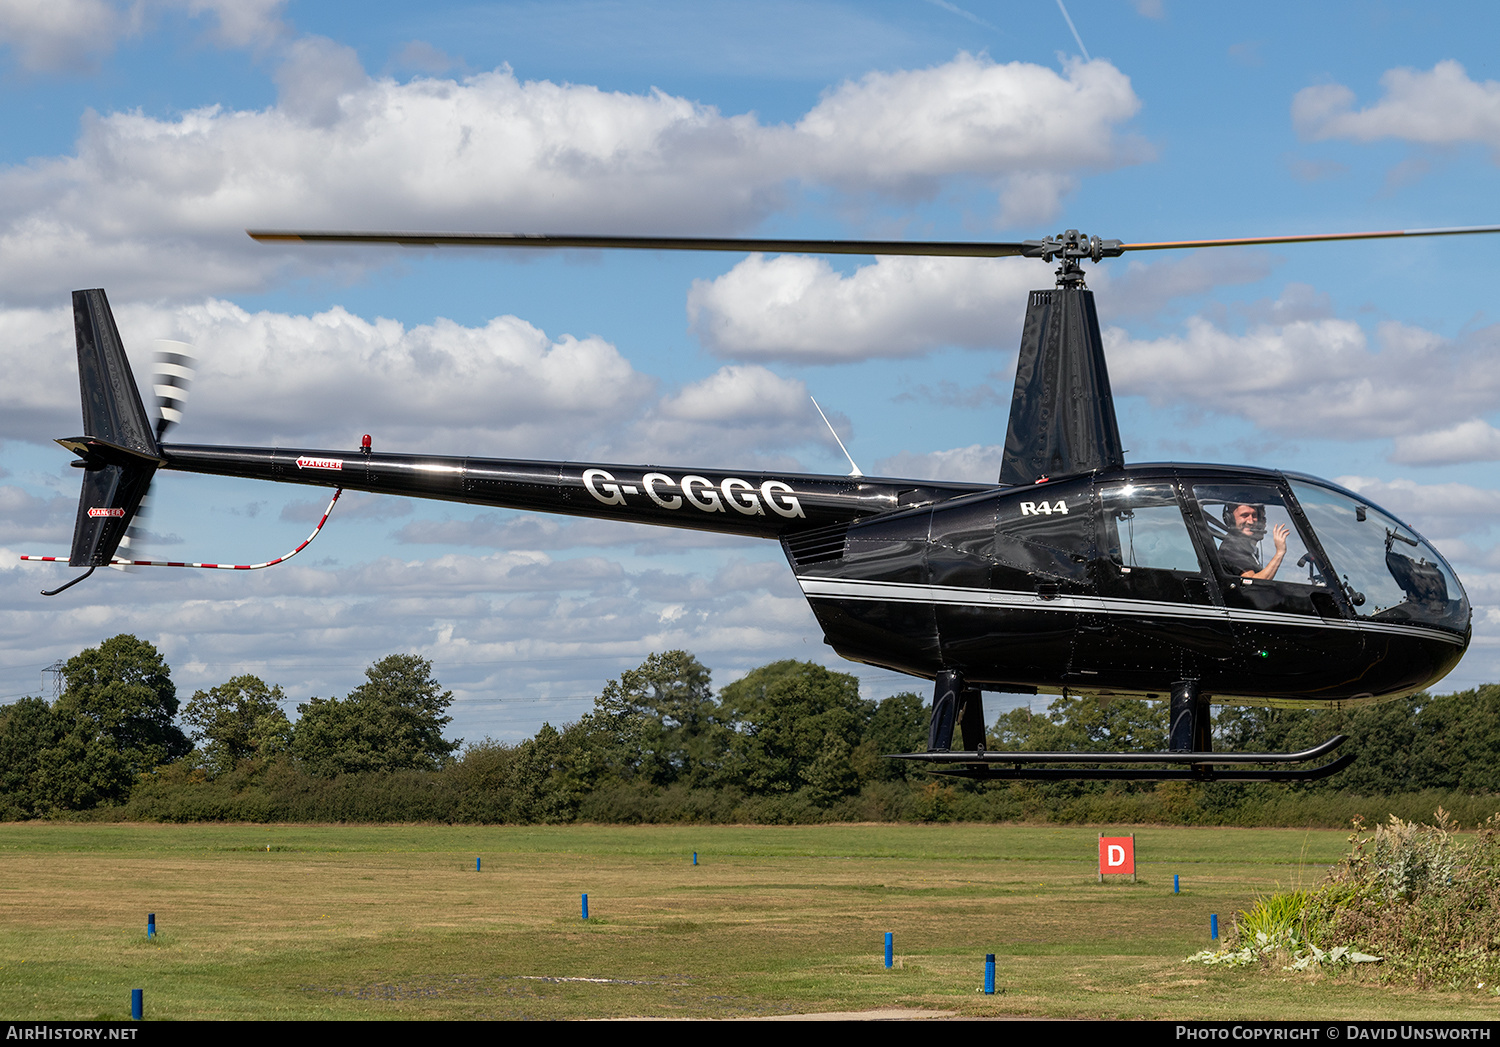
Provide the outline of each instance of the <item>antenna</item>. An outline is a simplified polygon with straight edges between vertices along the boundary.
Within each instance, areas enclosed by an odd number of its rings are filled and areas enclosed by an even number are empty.
[[[860,477],[864,475],[854,461],[819,405],[814,397],[809,396],[815,407],[849,462],[851,466],[850,477]]]

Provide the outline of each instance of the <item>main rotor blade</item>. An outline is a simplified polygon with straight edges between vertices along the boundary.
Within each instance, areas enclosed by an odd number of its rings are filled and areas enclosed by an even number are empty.
[[[299,231],[247,230],[248,235],[260,242],[291,241],[313,243],[388,243],[411,247],[450,246],[489,247],[588,248],[826,254],[982,257],[1022,256],[1029,246],[1023,243],[975,242],[667,237],[520,234],[477,234],[455,233]]]
[[[1406,230],[1258,237],[1122,244],[1122,251],[1181,249],[1227,246],[1245,246],[1313,242],[1360,240],[1406,237],[1441,236],[1493,233],[1500,232],[1500,225],[1452,227]]]
[[[459,246],[475,247],[676,250],[857,255],[887,255],[990,258],[1020,256],[1086,258],[1091,254],[1090,240],[1071,231],[1057,238],[1019,242],[987,242],[722,238],[473,233],[378,232],[249,230],[248,235],[260,242],[395,244],[410,247]],[[1387,238],[1466,235],[1500,232],[1500,225],[1459,227],[1135,243],[1102,241],[1102,252],[1093,254],[1096,260],[1130,251],[1184,249],[1382,239]]]

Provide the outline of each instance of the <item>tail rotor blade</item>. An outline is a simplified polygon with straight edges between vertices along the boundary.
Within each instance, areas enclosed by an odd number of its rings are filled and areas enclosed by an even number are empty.
[[[127,561],[144,559],[149,544],[146,540],[150,521],[152,496],[149,485],[117,548],[114,559]],[[137,573],[141,568],[124,563],[113,562],[109,565],[112,569],[130,573]]]
[[[194,347],[184,342],[160,339],[154,343],[152,383],[157,402],[156,436],[159,441],[172,426],[181,422],[183,409],[195,374],[197,362]]]

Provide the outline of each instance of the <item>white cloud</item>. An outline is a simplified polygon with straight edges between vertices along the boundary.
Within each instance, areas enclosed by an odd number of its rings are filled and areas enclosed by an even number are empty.
[[[1493,528],[1500,519],[1500,490],[1486,489],[1463,483],[1422,484],[1406,478],[1387,480],[1352,475],[1337,478],[1336,482],[1362,495],[1411,523],[1427,536],[1435,540],[1449,538],[1468,533],[1470,537]]]
[[[762,366],[726,366],[711,376],[687,387],[662,402],[658,410],[665,417],[696,422],[720,424],[748,421],[763,423],[767,420],[804,422],[811,409],[806,386],[801,380],[783,379]]]
[[[116,319],[150,410],[148,349],[156,337],[186,342],[197,349],[198,371],[182,424],[171,432],[172,441],[344,448],[369,431],[378,449],[492,457],[677,462],[688,466],[709,461],[738,468],[801,469],[791,450],[811,444],[826,453],[828,437],[803,384],[756,365],[730,365],[658,399],[655,380],[635,370],[613,345],[598,338],[552,337],[516,316],[500,316],[481,326],[467,327],[445,319],[410,327],[389,319],[366,320],[338,307],[311,316],[246,310],[215,298],[199,304],[168,307],[129,303],[116,309]],[[0,437],[36,442],[76,432],[80,423],[70,310],[0,310]]]
[[[439,74],[449,70],[459,63],[440,49],[423,40],[410,40],[397,55],[395,61],[398,66],[430,74]]]
[[[1459,341],[1447,341],[1431,331],[1393,322],[1378,325],[1374,346],[1362,327],[1346,319],[1324,318],[1255,325],[1242,333],[1229,332],[1200,316],[1189,319],[1181,335],[1138,341],[1117,327],[1104,331],[1115,395],[1141,395],[1158,406],[1189,404],[1217,413],[1241,416],[1267,431],[1347,439],[1408,436],[1449,423],[1454,416],[1478,414],[1500,407],[1500,358],[1492,348],[1500,332],[1489,328]],[[1297,315],[1301,310],[1287,306],[1286,315]]]
[[[579,447],[578,424],[587,418],[595,435],[627,415],[649,395],[652,382],[635,371],[613,346],[597,338],[552,340],[531,324],[512,316],[498,317],[482,327],[465,327],[443,319],[408,329],[393,320],[368,321],[337,308],[312,316],[246,312],[221,301],[175,309],[166,334],[199,347],[201,359],[190,412],[176,437],[187,442],[206,432],[262,442],[337,434],[342,444],[363,430],[374,433],[381,446],[400,445],[403,450],[470,451],[476,438],[517,457]],[[153,310],[133,325],[138,329],[169,319]],[[121,317],[134,320],[143,309],[126,309]]]
[[[723,357],[827,363],[871,358],[917,356],[943,346],[1013,350],[1018,343],[1028,291],[1051,286],[1051,267],[1018,258],[987,259],[884,257],[846,274],[836,271],[827,260],[814,257],[753,255],[716,279],[695,281],[687,296],[690,328],[709,350]],[[1257,282],[1269,273],[1274,262],[1264,251],[1228,251],[1186,261],[1139,263],[1090,270],[1088,278],[1105,316],[1153,315],[1174,299],[1206,293],[1219,286]],[[1287,303],[1306,304],[1291,288],[1271,319],[1287,319]]]
[[[118,39],[130,33],[132,28],[126,5],[101,0],[0,0],[0,45],[7,47],[24,70],[32,72],[88,69],[99,55],[112,51]]]
[[[311,36],[297,39],[289,45],[274,77],[279,91],[278,108],[295,121],[312,127],[326,129],[336,124],[345,114],[343,106],[368,85],[369,81],[354,49],[325,38]]]
[[[1440,61],[1429,71],[1400,68],[1388,70],[1380,79],[1385,93],[1378,103],[1357,111],[1354,92],[1340,84],[1319,85],[1301,90],[1294,98],[1292,108],[1293,123],[1301,137],[1312,140],[1343,139],[1365,142],[1391,138],[1432,145],[1449,145],[1474,141],[1500,148],[1500,84],[1495,81],[1474,82],[1457,61]]]
[[[13,540],[50,541],[70,526],[75,515],[77,499],[68,495],[39,496],[19,486],[0,486],[0,518],[6,522],[6,532]],[[33,550],[32,555],[46,555]]]
[[[1049,282],[1039,267],[1020,259],[882,258],[847,275],[835,271],[825,259],[787,255],[768,257],[754,255],[713,281],[695,281],[687,297],[691,329],[714,354],[745,359],[784,359],[819,362],[919,355],[946,344],[972,347],[1016,344],[1029,287]]]
[[[1273,255],[1264,250],[1232,249],[1188,252],[1193,256],[1147,263],[1135,258],[1110,264],[1107,280],[1094,273],[1089,273],[1089,283],[1095,290],[1100,315],[1107,317],[1150,317],[1176,299],[1206,294],[1220,287],[1254,283],[1268,277],[1277,263]]]
[[[1443,430],[1398,437],[1395,442],[1391,460],[1403,464],[1448,464],[1500,460],[1500,430],[1481,419],[1473,418]]]
[[[37,693],[42,667],[118,632],[132,632],[157,645],[172,663],[180,692],[210,686],[245,671],[285,685],[292,698],[345,693],[360,681],[363,667],[393,650],[415,652],[434,660],[436,676],[459,697],[455,735],[532,734],[538,717],[534,700],[549,695],[593,695],[610,676],[639,663],[650,650],[690,649],[709,664],[742,671],[800,649],[809,657],[837,662],[818,642],[821,633],[773,543],[740,542],[686,571],[629,570],[599,557],[554,558],[525,550],[407,561],[387,557],[336,569],[295,563],[256,574],[151,570],[127,576],[104,571],[56,600],[36,596],[36,590],[63,577],[60,569],[14,562],[18,548],[0,539],[0,584],[10,596],[0,612],[0,656],[5,694]],[[492,703],[498,698],[523,703],[503,717]],[[590,705],[585,698],[559,719],[572,719]]]
[[[501,512],[448,520],[417,520],[405,525],[395,535],[396,540],[405,544],[447,545],[518,550],[555,550],[589,548],[632,547],[636,555],[682,552],[692,549],[740,547],[745,543],[742,538],[692,530],[682,530],[611,520],[568,520],[542,514]],[[302,503],[320,513],[324,506]]]
[[[933,69],[875,74],[833,89],[796,125],[769,125],[659,92],[637,96],[588,86],[521,81],[507,68],[463,79],[370,79],[347,47],[319,38],[303,38],[286,47],[277,74],[280,102],[262,112],[203,108],[166,119],[127,111],[85,118],[74,155],[39,159],[0,170],[0,284],[12,304],[48,296],[59,286],[106,285],[122,296],[178,298],[266,286],[284,267],[319,273],[386,263],[390,253],[344,249],[275,249],[250,242],[245,227],[585,230],[699,234],[748,228],[783,205],[791,187],[802,185],[907,197],[929,195],[956,178],[996,186],[1003,210],[1039,217],[1078,173],[1138,161],[1144,153],[1116,130],[1140,105],[1124,76],[1105,61],[1071,65],[1063,72],[963,55]]]
[[[346,492],[341,496],[336,509],[341,524],[351,520],[387,520],[409,516],[413,511],[412,499],[356,492]],[[311,500],[290,502],[284,505],[279,515],[280,520],[315,524],[321,519],[329,504],[328,497],[316,497]],[[251,515],[258,515],[258,509]]]
[[[172,433],[178,441],[302,442],[335,437],[341,446],[370,430],[379,445],[404,444],[404,450],[473,451],[476,438],[504,448],[513,457],[552,451],[555,458],[585,447],[584,428],[595,437],[647,406],[654,382],[635,371],[613,346],[599,338],[550,337],[514,316],[497,317],[481,327],[465,327],[444,319],[409,328],[391,319],[364,320],[338,307],[312,316],[247,311],[218,299],[174,308],[127,304],[114,311],[126,345],[138,364],[140,388],[146,389],[146,350],[154,337],[172,338],[197,347],[198,374],[184,424]],[[79,425],[70,310],[0,310],[0,436],[32,440],[74,431]]]
[[[280,15],[288,0],[184,0],[164,0],[167,5],[185,7],[190,16],[199,16],[210,12],[218,21],[213,35],[221,45],[232,47],[252,47],[270,44],[287,33],[287,28]]]
[[[1064,77],[1045,67],[1017,62],[997,66],[986,58],[962,54],[950,62],[930,69],[871,74],[832,90],[796,125],[796,149],[807,152],[811,173],[834,184],[859,188],[876,187],[908,196],[932,195],[935,179],[956,175],[1019,179],[1016,191],[1027,200],[1025,208],[1034,218],[1050,218],[1073,172],[1104,169],[1148,158],[1146,147],[1136,140],[1120,140],[1114,128],[1133,117],[1141,105],[1126,76],[1107,61],[1068,62]]]
[[[78,389],[72,309],[0,309],[0,437],[35,441],[74,434],[81,426],[77,395]]]
[[[881,475],[947,481],[983,483],[997,483],[1003,458],[1004,445],[976,445],[926,453],[904,452],[876,462],[876,472]]]
[[[827,451],[828,436],[802,380],[784,378],[759,365],[729,365],[665,398],[615,441],[614,453],[642,455],[660,462],[662,454],[671,454],[686,462],[716,461],[737,468],[801,468],[785,451],[812,443]],[[847,431],[847,419],[834,415],[831,420],[844,423]]]
[[[0,45],[9,49],[22,69],[28,72],[74,72],[87,70],[124,40],[138,34],[148,19],[179,10],[191,17],[212,15],[216,23],[211,35],[221,46],[240,47],[266,45],[286,31],[279,14],[286,0],[46,0],[0,0]]]

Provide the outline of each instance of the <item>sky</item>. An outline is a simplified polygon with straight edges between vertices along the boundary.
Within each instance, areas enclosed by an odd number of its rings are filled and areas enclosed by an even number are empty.
[[[346,695],[386,653],[420,653],[455,697],[450,737],[515,741],[583,714],[605,682],[658,650],[691,650],[722,684],[778,658],[811,659],[859,676],[867,698],[930,685],[838,659],[826,646],[777,544],[379,496],[345,495],[322,535],[294,561],[262,572],[104,571],[56,598],[39,596],[75,572],[17,559],[68,550],[79,476],[52,440],[80,430],[69,292],[104,286],[142,383],[155,339],[193,344],[200,369],[177,440],[346,449],[370,432],[377,450],[845,473],[849,467],[808,398],[816,397],[863,472],[993,482],[998,469],[1026,290],[1052,286],[1051,268],[1030,259],[889,259],[578,251],[553,254],[254,244],[246,227],[1016,240],[1076,229],[1125,242],[1499,224],[1500,9],[1478,3],[1192,5],[1175,0],[1077,0],[1057,2],[794,2],[300,3],[283,0],[0,0],[0,702],[51,691],[49,666],[121,631],[152,641],[170,662],[181,697],[252,672],[300,700]],[[1474,642],[1442,692],[1500,680],[1500,325],[1500,236],[1155,253],[1091,267],[1128,461],[1220,461],[1300,471],[1340,481],[1411,523],[1452,561],[1474,605]],[[153,484],[150,556],[259,563],[304,539],[326,503],[316,490],[166,473]]]

